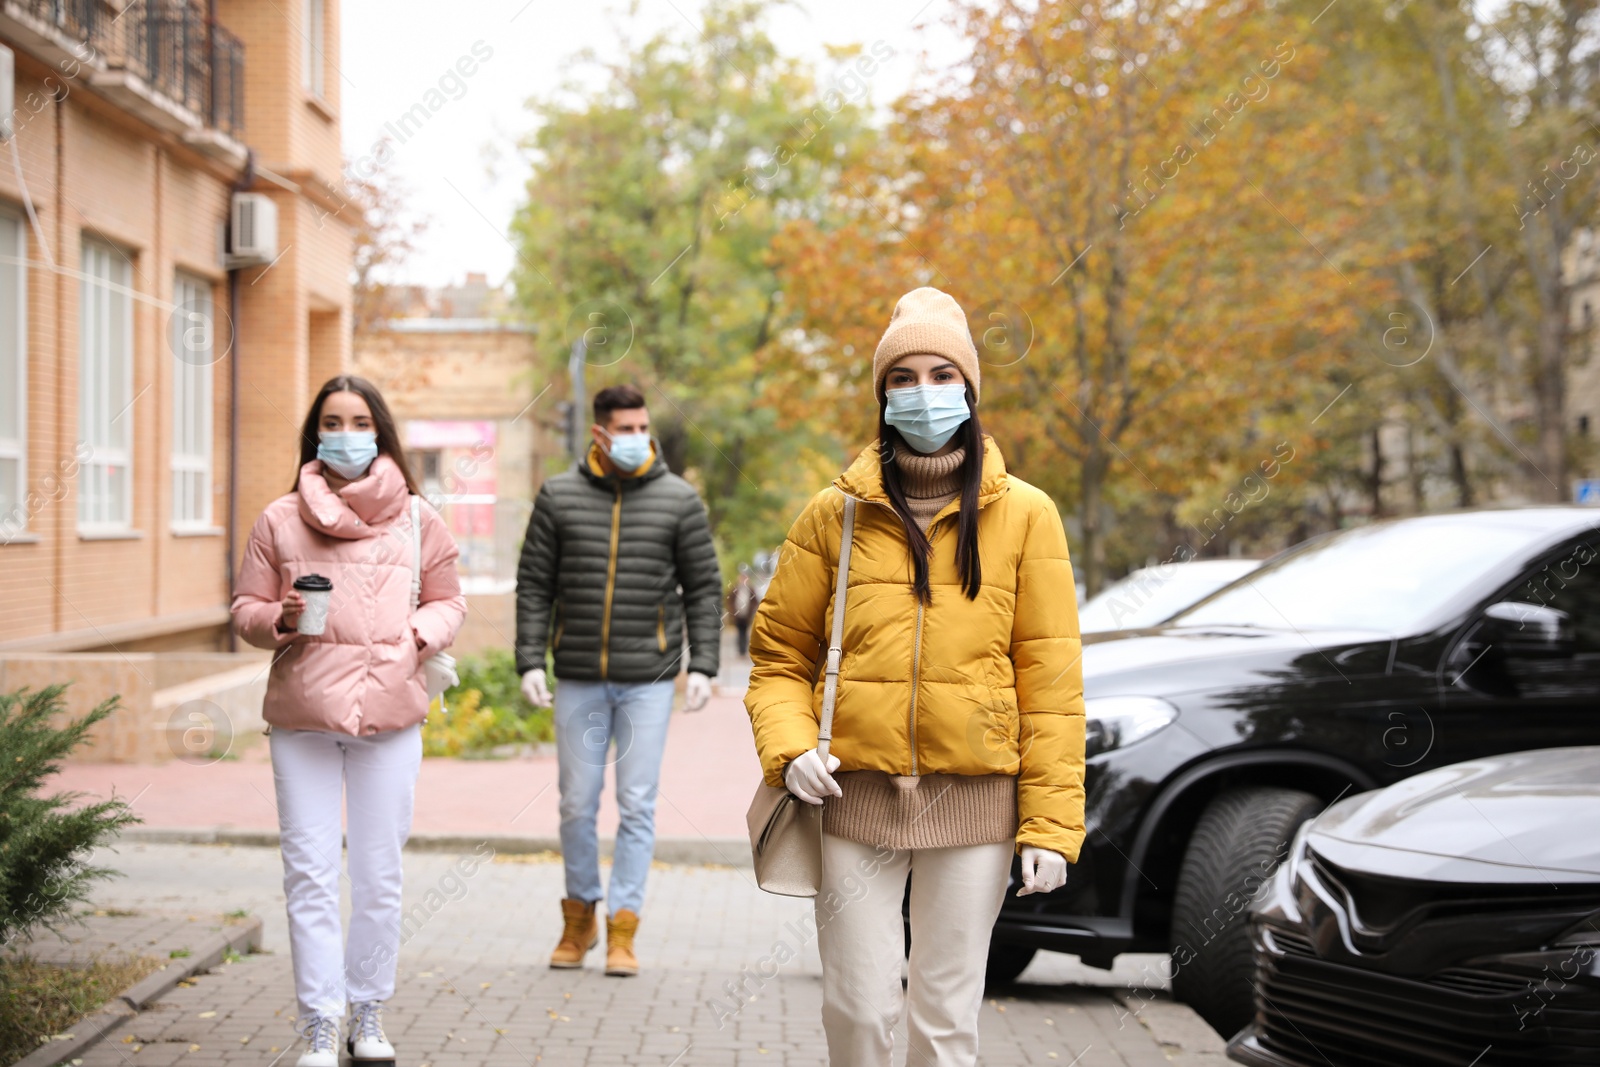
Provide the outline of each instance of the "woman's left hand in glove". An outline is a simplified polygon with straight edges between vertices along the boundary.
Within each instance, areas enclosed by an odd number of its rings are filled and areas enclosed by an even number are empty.
[[[1067,860],[1058,853],[1030,846],[1023,846],[1020,856],[1023,887],[1016,892],[1017,897],[1037,893],[1049,893],[1065,884],[1067,877]]]

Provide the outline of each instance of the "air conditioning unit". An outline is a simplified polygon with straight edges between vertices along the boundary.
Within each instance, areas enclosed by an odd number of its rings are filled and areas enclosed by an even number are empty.
[[[278,256],[278,231],[276,206],[269,196],[258,193],[234,193],[232,203],[228,266],[234,268],[271,263]]]

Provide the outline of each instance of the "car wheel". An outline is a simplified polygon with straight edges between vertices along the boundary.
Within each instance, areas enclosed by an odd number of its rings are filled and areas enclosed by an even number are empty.
[[[985,980],[986,986],[1006,985],[1015,981],[1025,970],[1036,954],[1037,949],[1030,946],[991,943],[988,953]]]
[[[1321,799],[1301,791],[1269,787],[1252,787],[1228,791],[1215,798],[1204,810],[1189,840],[1180,873],[1172,911],[1172,984],[1175,997],[1188,1004],[1223,1037],[1230,1037],[1253,1019],[1253,959],[1248,912],[1253,900],[1287,854],[1288,845],[1300,825],[1323,809]]]

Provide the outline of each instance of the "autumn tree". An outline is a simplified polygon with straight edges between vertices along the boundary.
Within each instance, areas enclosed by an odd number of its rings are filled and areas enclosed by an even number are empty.
[[[414,252],[429,223],[410,209],[409,192],[400,178],[381,168],[363,177],[353,168],[347,168],[342,189],[346,212],[352,213],[355,221],[352,227],[352,322],[354,333],[370,332],[395,313],[394,288],[399,269]]]
[[[1420,511],[1433,500],[1465,506],[1503,495],[1558,501],[1566,496],[1567,445],[1563,397],[1573,350],[1585,340],[1573,326],[1571,280],[1561,266],[1579,231],[1592,223],[1600,162],[1600,133],[1593,125],[1594,4],[1516,3],[1496,11],[1431,0],[1399,6],[1358,3],[1330,11],[1323,24],[1333,44],[1339,78],[1371,118],[1350,152],[1351,181],[1367,184],[1381,203],[1380,223],[1391,254],[1383,268],[1402,300],[1387,316],[1413,337],[1412,352],[1393,351],[1395,371],[1388,376],[1390,415],[1404,420],[1422,444],[1395,469],[1406,471],[1413,506]],[[1430,480],[1449,485],[1448,497],[1427,491]]]
[[[883,149],[846,176],[837,193],[852,217],[844,226],[797,223],[775,248],[790,293],[803,305],[812,348],[833,352],[835,376],[859,390],[862,348],[871,344],[898,293],[924,282],[946,288],[969,309],[985,366],[983,416],[1015,468],[1068,504],[1083,572],[1092,593],[1107,575],[1107,540],[1116,515],[1140,500],[1226,523],[1228,494],[1285,440],[1301,456],[1318,448],[1317,411],[1340,395],[1368,308],[1380,304],[1386,284],[1365,270],[1374,250],[1360,238],[1368,196],[1341,183],[1334,161],[1361,125],[1355,109],[1333,106],[1315,82],[1326,57],[1302,17],[1256,2],[1188,6],[1093,3],[964,5],[955,17],[973,49],[968,61],[938,90],[904,100]]]
[[[669,465],[699,483],[730,561],[771,545],[801,487],[819,485],[836,449],[822,420],[779,434],[772,410],[763,407],[753,357],[791,324],[768,254],[772,237],[785,221],[818,215],[833,178],[859,151],[865,80],[884,56],[846,52],[836,56],[840,73],[826,82],[806,63],[781,56],[762,28],[767,3],[722,1],[707,6],[701,33],[665,32],[629,49],[624,60],[605,66],[599,88],[572,88],[531,105],[537,128],[525,144],[532,170],[512,229],[519,253],[514,279],[518,306],[538,328],[553,369],[564,368],[573,342],[585,341],[590,388],[630,380],[644,388]]]

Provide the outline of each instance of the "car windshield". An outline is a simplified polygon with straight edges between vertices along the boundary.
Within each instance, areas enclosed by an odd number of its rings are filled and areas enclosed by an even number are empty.
[[[1109,587],[1083,605],[1080,611],[1080,627],[1083,633],[1090,633],[1153,626],[1232,581],[1251,567],[1251,563],[1242,563],[1238,569],[1178,564],[1141,569]]]
[[[1170,621],[1173,626],[1237,626],[1274,629],[1359,629],[1406,634],[1465,587],[1474,583],[1531,541],[1530,531],[1491,525],[1474,526],[1459,522],[1403,522],[1351,530],[1329,538],[1258,570]]]

